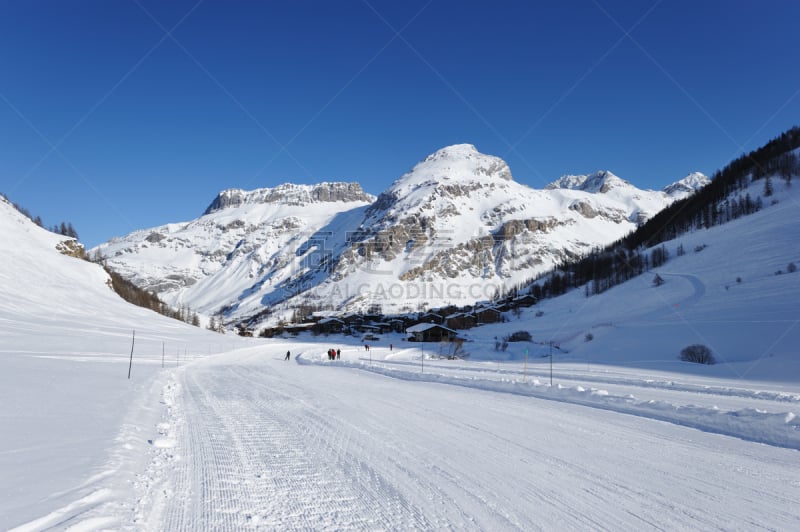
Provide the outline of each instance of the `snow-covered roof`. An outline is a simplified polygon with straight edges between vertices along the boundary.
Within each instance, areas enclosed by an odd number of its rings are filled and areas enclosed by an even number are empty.
[[[436,328],[442,329],[456,334],[456,331],[438,324],[424,323],[420,323],[407,328],[406,331],[410,333],[423,332],[431,329]]]

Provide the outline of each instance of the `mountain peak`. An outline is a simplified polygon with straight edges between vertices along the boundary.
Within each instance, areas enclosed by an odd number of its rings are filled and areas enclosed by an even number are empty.
[[[445,147],[440,149],[426,157],[423,162],[433,161],[443,159],[467,159],[481,155],[473,144],[463,144],[457,144]]]
[[[550,190],[555,189],[562,189],[579,190],[592,193],[605,193],[614,188],[625,186],[632,186],[630,183],[620,178],[611,172],[606,170],[602,170],[591,174],[583,175],[566,175],[547,185],[545,188]]]
[[[680,180],[664,187],[663,192],[670,196],[678,198],[687,196],[694,193],[710,183],[710,179],[701,172],[692,172]]]
[[[495,187],[498,181],[504,186],[513,181],[508,164],[501,158],[479,152],[473,144],[457,144],[442,148],[424,158],[409,171],[396,180],[388,189],[384,191],[370,208],[368,212],[374,215],[390,209],[402,201],[406,208],[411,206],[430,205],[435,196],[462,196],[479,189]]]
[[[288,183],[271,188],[263,188],[250,191],[239,189],[229,189],[221,191],[205,211],[204,215],[228,208],[234,208],[246,204],[254,204],[277,203],[289,205],[303,205],[324,202],[336,202],[340,201],[349,202],[357,201],[370,202],[374,201],[374,196],[364,192],[358,182],[324,182],[316,185],[300,185]]]
[[[507,163],[501,158],[479,152],[473,144],[457,144],[442,148],[424,158],[392,185],[391,189],[401,188],[405,186],[417,187],[421,184],[452,182],[465,182],[484,181],[492,179],[500,179],[504,181],[512,181],[512,175]]]

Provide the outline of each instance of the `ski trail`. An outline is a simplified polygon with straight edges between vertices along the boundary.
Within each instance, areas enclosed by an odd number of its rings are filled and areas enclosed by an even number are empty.
[[[233,357],[196,363],[177,372],[162,394],[169,413],[158,426],[159,437],[152,442],[153,463],[148,471],[133,530],[551,530],[648,530],[728,528],[794,528],[797,518],[793,503],[798,489],[792,453],[768,448],[599,409],[588,423],[582,406],[459,387],[452,389],[355,371],[342,365],[288,364],[269,357]],[[749,480],[744,487],[736,483],[744,474]],[[619,453],[618,445],[625,445],[629,452]],[[589,454],[597,459],[575,460]]]
[[[396,528],[429,529],[433,526],[377,471],[370,466],[369,452],[352,439],[351,430],[307,409],[307,405],[295,406],[291,397],[264,387],[264,382],[251,378],[246,370],[224,368],[225,376],[187,371],[182,380],[185,429],[177,439],[185,457],[171,473],[175,496],[168,501],[161,517],[164,530],[239,530],[247,528],[332,530],[341,528],[367,530]]]

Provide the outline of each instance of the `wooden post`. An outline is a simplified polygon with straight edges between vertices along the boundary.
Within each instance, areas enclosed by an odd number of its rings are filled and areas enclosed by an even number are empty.
[[[525,353],[524,371],[523,376],[523,382],[526,382],[527,369],[528,353],[528,349],[526,346]]]
[[[129,368],[128,375],[128,379],[130,379],[132,366],[132,361],[134,348],[135,340],[135,331],[134,329],[132,339],[132,343],[130,357]]]

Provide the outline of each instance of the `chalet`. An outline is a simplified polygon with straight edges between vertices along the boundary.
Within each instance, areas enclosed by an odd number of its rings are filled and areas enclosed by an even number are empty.
[[[428,312],[418,317],[418,323],[434,323],[440,325],[444,323],[444,317],[437,313],[432,312]]]
[[[379,333],[384,334],[393,330],[392,325],[388,322],[377,321],[377,322],[372,323],[372,326],[377,328]]]
[[[330,317],[328,318],[324,318],[318,321],[313,330],[318,333],[328,334],[333,333],[339,333],[343,332],[345,325],[344,321],[337,318]]]
[[[354,327],[358,327],[364,324],[365,320],[363,316],[359,314],[353,313],[349,313],[344,315],[340,318],[347,326]]]
[[[301,332],[312,330],[317,324],[312,322],[306,322],[308,323],[303,323],[289,324],[285,326],[285,331],[290,334],[295,335]]]
[[[476,325],[476,318],[472,313],[466,312],[462,312],[449,315],[445,319],[446,326],[452,329],[465,329],[473,327]]]
[[[410,327],[407,330],[412,336],[408,338],[409,341],[432,342],[441,342],[454,340],[458,337],[455,330],[437,324],[427,323],[420,323]]]
[[[316,323],[326,318],[336,317],[338,314],[334,311],[316,311],[312,313],[310,320]]]
[[[406,327],[406,321],[401,319],[392,319],[387,322],[391,330],[399,333],[404,331]]]
[[[384,330],[380,326],[373,324],[363,325],[359,326],[356,330],[361,333],[365,333],[371,335],[376,335],[383,334]]]
[[[535,305],[537,302],[537,298],[530,294],[526,294],[513,299],[512,302],[516,307],[529,307]]]
[[[502,313],[497,309],[493,307],[486,307],[484,308],[476,309],[474,313],[476,319],[478,324],[496,323],[502,321]]]

